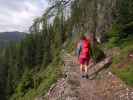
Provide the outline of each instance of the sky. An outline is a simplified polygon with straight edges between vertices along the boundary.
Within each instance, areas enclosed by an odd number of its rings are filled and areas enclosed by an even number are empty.
[[[27,32],[29,28],[32,24],[34,19],[41,16],[44,12],[47,7],[48,7],[48,2],[47,4],[46,0],[0,0],[0,32],[9,31],[16,31]]]

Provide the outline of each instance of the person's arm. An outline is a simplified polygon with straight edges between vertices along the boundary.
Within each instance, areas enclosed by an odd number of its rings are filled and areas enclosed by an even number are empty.
[[[76,50],[76,56],[79,58],[81,50],[81,43],[82,42],[78,43]]]
[[[76,64],[79,64],[79,59],[81,51],[81,43],[78,43],[77,46],[75,53],[76,54],[75,58],[76,57],[74,61]]]

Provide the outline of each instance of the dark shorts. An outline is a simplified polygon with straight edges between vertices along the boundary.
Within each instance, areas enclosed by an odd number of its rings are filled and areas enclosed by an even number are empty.
[[[88,65],[89,63],[90,58],[80,58],[79,60],[80,64],[84,65]]]

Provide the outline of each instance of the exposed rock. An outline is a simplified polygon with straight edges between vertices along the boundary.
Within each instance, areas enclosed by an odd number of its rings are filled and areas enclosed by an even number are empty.
[[[109,31],[111,29],[112,23],[114,19],[113,16],[114,18],[113,14],[114,15],[116,11],[116,7],[117,3],[115,2],[118,0],[89,0],[89,3],[88,0],[81,0],[77,0],[77,2],[79,1],[79,3],[77,3],[80,8],[82,12],[81,12],[79,24],[77,21],[73,28],[74,33],[83,32],[88,32],[92,31],[96,33],[97,39],[98,37],[99,42],[101,42],[105,41],[106,38],[105,33]]]

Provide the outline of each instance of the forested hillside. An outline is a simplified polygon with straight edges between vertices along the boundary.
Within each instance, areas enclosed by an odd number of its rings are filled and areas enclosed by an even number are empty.
[[[21,41],[23,38],[24,40],[24,38],[26,35],[27,34],[23,32],[19,32],[15,31],[17,32],[1,32],[0,35],[0,47],[6,47],[6,46],[11,44],[11,42],[14,43]]]
[[[100,46],[104,49],[102,50],[107,50],[116,47],[120,48],[124,51],[119,51],[125,54],[123,58],[126,59],[127,54],[129,54],[129,50],[132,55],[133,46],[132,48],[133,40],[132,42],[133,36],[133,0],[48,0],[51,6],[46,10],[41,18],[37,18],[29,30],[30,30],[31,34],[30,34],[23,40],[21,42],[7,47],[0,52],[0,96],[1,100],[34,100],[35,97],[45,95],[52,84],[56,82],[58,78],[63,77],[62,73],[63,67],[63,63],[61,57],[62,49],[68,50],[69,53],[74,50],[75,44],[81,33],[88,32],[92,32],[96,38],[101,42]],[[119,72],[119,69],[113,68],[113,72],[117,74],[121,78],[128,84],[133,85],[133,80],[130,75],[133,75],[132,71],[128,72],[126,71],[132,70],[132,61],[127,70],[123,69],[124,74]],[[121,57],[122,56],[117,56],[119,57],[113,60],[120,61]],[[115,61],[113,64],[115,65]]]

